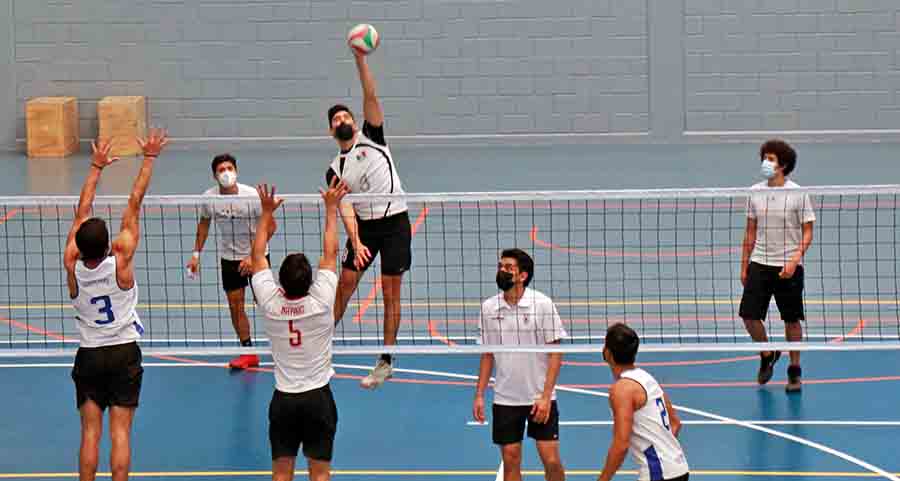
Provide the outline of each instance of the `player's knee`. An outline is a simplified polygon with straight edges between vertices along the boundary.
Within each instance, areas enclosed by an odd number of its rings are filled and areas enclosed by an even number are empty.
[[[502,456],[505,467],[517,468],[521,463],[522,454],[521,451],[521,445],[517,444],[512,445],[507,445],[503,446],[502,451]]]
[[[111,467],[112,477],[114,481],[127,479],[129,468],[129,463],[126,461],[118,460],[113,460],[111,463]]]
[[[551,479],[558,479],[559,475],[563,474],[564,470],[562,463],[558,456],[554,458],[546,460],[544,463],[545,471],[547,474],[551,475]]]

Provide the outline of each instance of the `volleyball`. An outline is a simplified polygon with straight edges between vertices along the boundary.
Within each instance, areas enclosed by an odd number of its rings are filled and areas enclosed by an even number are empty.
[[[367,55],[376,50],[379,44],[379,35],[376,29],[371,24],[358,24],[348,33],[348,43],[351,48],[362,54]]]

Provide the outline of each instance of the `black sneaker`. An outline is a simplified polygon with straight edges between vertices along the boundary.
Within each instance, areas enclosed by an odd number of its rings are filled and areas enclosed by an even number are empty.
[[[774,371],[774,366],[780,358],[781,354],[779,351],[775,351],[767,356],[761,354],[761,361],[758,376],[758,383],[761,385],[766,384],[772,378]]]
[[[802,387],[801,377],[802,375],[802,369],[800,366],[790,365],[787,370],[788,378],[788,382],[785,388],[786,392],[797,392],[801,391]]]

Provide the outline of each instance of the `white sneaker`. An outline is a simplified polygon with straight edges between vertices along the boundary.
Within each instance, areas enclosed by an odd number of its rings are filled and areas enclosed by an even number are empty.
[[[361,380],[360,384],[363,388],[370,389],[376,388],[392,377],[392,365],[380,358],[371,372],[366,377]]]

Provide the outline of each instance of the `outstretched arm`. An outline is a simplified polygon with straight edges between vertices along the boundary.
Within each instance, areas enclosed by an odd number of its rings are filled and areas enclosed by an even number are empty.
[[[110,158],[109,154],[112,143],[112,139],[105,142],[92,142],[92,148],[93,154],[91,166],[82,188],[77,209],[68,235],[64,252],[64,266],[71,275],[74,271],[74,267],[78,257],[78,251],[75,241],[75,236],[81,225],[90,217],[98,183],[103,169],[120,158],[116,157]],[[70,295],[74,297],[75,293],[74,279],[69,279]]]
[[[267,242],[275,230],[274,221],[274,211],[283,203],[283,199],[275,199],[275,186],[273,185],[270,191],[267,184],[257,185],[257,191],[259,195],[261,203],[261,214],[258,221],[255,237],[251,249],[252,275],[270,268],[265,255]]]
[[[341,200],[349,191],[347,184],[343,181],[338,181],[336,177],[332,179],[328,191],[319,190],[322,196],[325,204],[326,212],[326,219],[323,244],[323,254],[319,264],[319,269],[325,269],[337,272],[337,259],[339,247],[337,224],[337,215]]]
[[[124,211],[119,234],[113,244],[113,250],[117,257],[118,277],[120,285],[127,286],[133,284],[133,272],[130,268],[133,257],[137,247],[140,233],[139,224],[139,216],[143,200],[149,185],[152,175],[154,162],[168,142],[165,131],[152,129],[147,140],[137,139],[143,150],[144,156],[141,169],[133,185],[125,211]]]
[[[374,78],[367,63],[365,55],[358,53],[354,51],[355,59],[362,87],[363,95],[363,108],[365,121],[372,126],[379,127],[383,125],[384,121],[384,115],[379,101],[376,94],[376,86]]]

